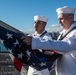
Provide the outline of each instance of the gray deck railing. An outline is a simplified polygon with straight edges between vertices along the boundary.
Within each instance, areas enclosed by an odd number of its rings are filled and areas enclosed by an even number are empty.
[[[15,68],[13,64],[12,60],[9,55],[11,53],[7,52],[0,52],[0,75],[20,75],[20,74]]]

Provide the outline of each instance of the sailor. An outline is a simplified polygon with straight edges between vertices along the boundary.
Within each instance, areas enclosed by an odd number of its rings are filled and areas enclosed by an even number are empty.
[[[31,36],[35,38],[38,38],[46,40],[48,39],[52,39],[50,35],[49,36],[49,32],[48,34],[47,31],[45,29],[48,19],[44,16],[40,16],[36,15],[35,17],[34,15],[34,27],[35,33],[30,34],[27,36]],[[48,69],[49,68],[45,68],[41,70],[40,69],[42,68],[38,67],[34,67],[36,68],[29,66],[28,72],[27,75],[50,75],[50,73]],[[46,60],[46,58],[40,57],[40,53],[43,51],[40,49],[36,51],[34,51],[34,52],[39,60],[44,61]]]

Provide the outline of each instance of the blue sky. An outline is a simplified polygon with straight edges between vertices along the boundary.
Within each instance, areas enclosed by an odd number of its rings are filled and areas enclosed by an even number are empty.
[[[54,30],[57,29],[56,25],[58,25],[57,15],[56,10],[56,8],[65,6],[69,6],[75,8],[76,8],[76,0],[0,0],[0,20],[1,20],[10,25],[20,30],[25,31],[30,31],[34,30],[33,27],[33,23],[34,23],[33,19],[34,15],[43,15],[49,19],[47,24],[46,29],[52,31],[52,29]],[[75,16],[75,21],[76,19],[76,14]],[[52,28],[53,26],[55,29]]]

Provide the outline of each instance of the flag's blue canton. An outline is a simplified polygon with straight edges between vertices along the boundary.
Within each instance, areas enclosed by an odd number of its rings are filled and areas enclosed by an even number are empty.
[[[3,45],[4,44],[5,47],[9,50],[11,50],[13,55],[23,63],[34,67],[35,68],[39,70],[47,68],[48,62],[47,64],[46,60],[41,60],[38,58],[37,57],[37,56],[32,53],[30,49],[30,46],[28,46],[22,42],[22,40],[20,38],[25,35],[22,33],[17,33],[8,29],[4,28],[5,27],[0,26],[0,41]],[[45,59],[46,59],[46,58],[45,57]]]

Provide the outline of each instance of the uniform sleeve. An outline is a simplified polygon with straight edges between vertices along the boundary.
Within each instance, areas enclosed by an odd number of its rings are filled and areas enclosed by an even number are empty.
[[[76,50],[76,35],[73,36],[69,38],[65,38],[67,39],[60,41],[61,40],[56,41],[54,40],[50,40],[48,39],[49,40],[45,40],[38,38],[32,38],[32,48],[35,49],[43,49],[54,50],[58,52],[68,52],[74,50]]]

